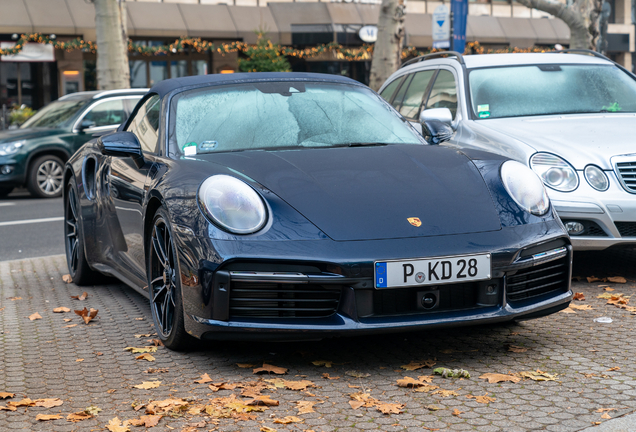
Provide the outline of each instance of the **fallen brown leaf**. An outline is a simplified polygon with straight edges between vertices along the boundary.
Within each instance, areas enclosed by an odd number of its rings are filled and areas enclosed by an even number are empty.
[[[62,276],[62,278],[63,282],[67,283],[67,284],[72,282],[72,278],[71,278],[70,274],[66,274]]]
[[[563,313],[570,314],[574,314],[577,312],[570,307],[568,307],[558,312]]]
[[[16,395],[14,393],[4,392],[0,392],[0,399],[12,398]]]
[[[551,374],[538,370],[536,371],[524,371],[514,374],[525,379],[530,379],[536,381],[558,381],[557,374]]]
[[[80,359],[76,359],[76,362],[82,362],[85,360],[82,358],[78,358]]]
[[[56,313],[63,313],[70,312],[71,309],[66,307],[60,307],[53,309],[53,312]]]
[[[606,419],[611,419],[612,417],[607,413],[605,413],[601,415],[601,418]]]
[[[37,399],[33,401],[35,405],[33,406],[39,407],[50,408],[62,405],[64,401],[58,398],[50,398],[48,399]]]
[[[427,360],[426,362],[421,362],[411,361],[409,364],[400,366],[403,369],[409,371],[413,371],[421,368],[428,367],[433,367],[431,366],[430,365],[430,361]],[[433,365],[435,364],[434,362]]]
[[[144,382],[141,384],[132,386],[135,388],[142,389],[150,389],[157,388],[161,385],[161,381],[152,381],[150,382]]]
[[[277,406],[279,405],[279,401],[271,399],[272,398],[268,395],[260,395],[262,396],[257,396],[253,399],[245,402],[245,405],[249,405],[247,406],[253,405],[257,406],[261,405],[266,406]]]
[[[277,432],[277,430],[267,426],[263,426],[260,428],[260,432]]]
[[[617,408],[600,408],[595,411],[595,412],[600,413],[607,412],[615,410],[617,410]]]
[[[339,377],[331,377],[329,373],[323,373],[322,376],[325,379],[332,380],[336,380],[341,378]]]
[[[608,292],[615,291],[615,289],[610,287],[606,287],[602,289],[605,289],[603,290]]]
[[[83,292],[81,295],[71,296],[72,299],[75,299],[80,301],[84,301],[88,297],[88,293],[87,292]]]
[[[576,292],[573,296],[573,300],[583,301],[585,300],[585,296],[584,293],[580,292]]]
[[[140,360],[146,360],[150,362],[151,362],[155,361],[155,357],[148,353],[144,353],[139,356],[135,357],[135,359]]]
[[[621,276],[617,276],[613,277],[608,277],[607,280],[608,282],[619,283],[623,284],[627,282],[626,278],[625,278]]]
[[[276,418],[272,421],[276,424],[282,424],[299,423],[304,421],[304,419],[294,416],[287,416],[281,419],[277,418]]]
[[[484,395],[480,396],[466,395],[466,397],[470,399],[474,399],[476,402],[485,404],[496,401],[496,399],[488,396],[487,393]]]
[[[73,320],[72,319],[68,318],[62,320],[65,322],[69,322]]]
[[[379,403],[376,405],[376,409],[384,414],[399,414],[403,412],[401,408],[404,408],[404,404],[394,403]]]
[[[616,371],[620,370],[620,367],[614,367],[607,369],[607,371]]]
[[[37,312],[34,313],[28,317],[31,321],[35,320],[42,319],[41,315]]]
[[[294,403],[296,403],[296,407],[298,410],[298,415],[306,414],[315,412],[313,408],[318,402],[312,401],[298,401]]]
[[[41,421],[45,421],[61,419],[63,417],[60,415],[55,414],[53,415],[39,414],[36,416],[36,420]]]
[[[34,406],[34,402],[29,398],[25,398],[21,400],[16,402],[14,401],[10,401],[6,404],[9,406],[19,407],[23,406],[27,407],[32,406]]]
[[[93,415],[90,414],[83,411],[79,411],[81,412],[72,413],[67,415],[66,420],[72,422],[77,422],[93,418]]]
[[[128,347],[124,348],[124,351],[129,351],[134,354],[145,353],[152,353],[157,352],[158,347],[154,346],[146,346],[144,347]]]
[[[157,426],[158,423],[163,416],[161,415],[144,415],[139,418],[143,421],[143,425],[147,428]]]
[[[440,389],[435,391],[431,394],[437,394],[441,396],[442,397],[459,396],[459,394],[452,390],[448,390]]]
[[[334,363],[332,361],[320,360],[314,360],[316,361],[312,361],[312,364],[316,366],[324,366],[328,368],[330,368],[332,367]]]
[[[63,327],[65,328],[71,328],[76,326],[79,324],[73,324],[69,325]]]
[[[252,368],[256,366],[256,364],[242,363],[237,363],[236,365],[240,368]]]
[[[285,374],[287,373],[288,369],[271,365],[265,363],[264,362],[262,367],[253,369],[253,373],[256,374],[263,372],[272,373],[280,375]]]
[[[107,429],[111,432],[130,432],[130,430],[127,426],[123,426],[120,419],[118,417],[112,418],[106,426]]]
[[[284,383],[286,388],[292,390],[306,390],[307,387],[316,387],[316,385],[312,382],[307,380],[295,381],[289,381],[285,380]]]
[[[23,298],[21,297],[8,297],[7,300],[13,301],[20,300]]]
[[[594,309],[590,306],[592,305],[586,304],[582,305],[570,304],[570,308],[578,310],[592,310]]]
[[[155,373],[166,373],[170,370],[167,368],[150,368],[143,372],[148,374]],[[150,361],[154,361],[154,357],[153,356],[153,360],[148,360]],[[141,357],[143,356],[138,356]]]
[[[365,403],[364,401],[360,401],[351,400],[349,403],[352,409],[356,410],[357,409],[364,405]]]
[[[452,413],[452,415],[457,416],[459,417],[463,412],[459,410],[456,408],[455,408]]]
[[[196,380],[193,382],[201,384],[207,383],[213,381],[209,376],[207,373],[204,373],[199,380]]]
[[[78,315],[84,320],[85,324],[87,324],[97,316],[98,310],[92,308],[91,307],[89,311],[85,306],[82,310],[75,310],[74,312]]]

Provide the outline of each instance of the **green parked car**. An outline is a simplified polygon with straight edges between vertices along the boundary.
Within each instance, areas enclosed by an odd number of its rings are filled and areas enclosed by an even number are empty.
[[[148,89],[128,89],[126,90],[94,91],[74,93],[63,97],[45,106],[19,128],[14,130],[0,131],[0,197],[6,196],[16,187],[25,185],[34,197],[50,198],[61,196],[63,188],[63,170],[66,160],[85,143],[95,136],[113,131],[125,120]]]

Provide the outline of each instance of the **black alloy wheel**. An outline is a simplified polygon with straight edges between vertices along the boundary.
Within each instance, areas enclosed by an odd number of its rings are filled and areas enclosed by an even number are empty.
[[[43,198],[52,198],[62,196],[63,185],[64,162],[58,157],[53,155],[44,155],[36,159],[30,166],[27,181],[27,187],[32,196]]]
[[[64,209],[64,220],[65,247],[68,269],[73,282],[77,285],[90,285],[94,283],[97,275],[97,273],[90,269],[86,258],[84,241],[82,231],[80,227],[81,219],[77,188],[74,180],[70,180],[67,185],[67,192],[65,196]]]
[[[149,280],[148,287],[152,317],[158,335],[165,346],[173,350],[181,350],[187,348],[191,341],[191,337],[185,331],[181,293],[180,274],[178,264],[178,259],[175,246],[172,239],[172,231],[169,224],[167,214],[164,209],[160,207],[155,216],[147,250],[149,251],[148,267],[148,276]]]

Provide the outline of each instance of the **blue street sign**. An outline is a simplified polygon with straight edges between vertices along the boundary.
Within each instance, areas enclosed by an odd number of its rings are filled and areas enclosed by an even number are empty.
[[[452,49],[460,53],[463,53],[465,49],[466,39],[466,29],[468,10],[468,0],[451,0],[451,6],[453,14],[453,45]]]

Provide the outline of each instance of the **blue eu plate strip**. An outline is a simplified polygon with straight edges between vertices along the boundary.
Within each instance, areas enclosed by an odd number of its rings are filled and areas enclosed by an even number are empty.
[[[379,262],[375,264],[376,287],[381,288],[387,288],[387,263],[383,262]]]

